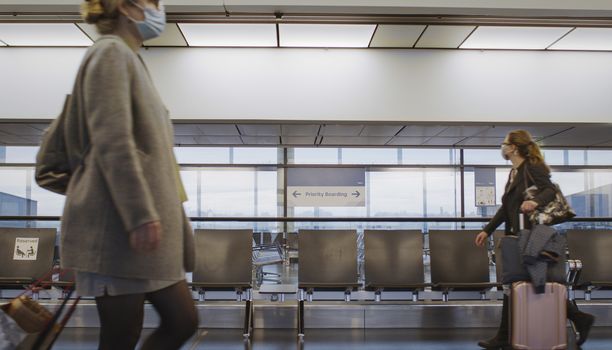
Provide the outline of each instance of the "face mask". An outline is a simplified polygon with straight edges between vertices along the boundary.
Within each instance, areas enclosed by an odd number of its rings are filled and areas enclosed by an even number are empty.
[[[508,160],[509,160],[509,156],[508,155],[505,151],[504,148],[501,148],[501,155],[503,159]]]
[[[506,150],[510,147],[506,145],[502,145],[501,148],[501,155],[503,159],[508,160],[510,159],[509,154],[509,153],[511,153]]]
[[[147,6],[144,7],[133,0],[131,0],[134,5],[139,8],[143,10],[145,19],[142,21],[138,21],[130,19],[135,23],[143,41],[146,41],[160,36],[164,29],[166,21],[165,9],[163,4],[160,0],[159,5],[159,9]]]

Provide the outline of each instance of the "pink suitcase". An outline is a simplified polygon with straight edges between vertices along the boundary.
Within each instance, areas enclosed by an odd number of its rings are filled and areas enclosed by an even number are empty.
[[[546,350],[559,350],[567,348],[567,328],[566,313],[567,291],[564,285],[557,283],[546,283],[545,294],[536,294],[530,282],[516,282],[512,286],[510,307],[511,331],[510,336],[513,349]]]

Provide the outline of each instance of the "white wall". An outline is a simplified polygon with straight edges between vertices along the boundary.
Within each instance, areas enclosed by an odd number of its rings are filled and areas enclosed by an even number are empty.
[[[612,53],[580,52],[478,51],[446,50],[260,49],[201,49],[154,48],[141,52],[174,119],[348,121],[531,122],[612,123]],[[0,119],[50,119],[60,110],[63,95],[70,90],[83,49],[19,48],[0,48]]]

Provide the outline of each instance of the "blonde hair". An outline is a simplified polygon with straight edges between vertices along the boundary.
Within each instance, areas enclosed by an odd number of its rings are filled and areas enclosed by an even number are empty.
[[[85,0],[81,5],[81,16],[86,23],[95,24],[100,34],[107,34],[113,32],[116,27],[119,16],[119,12],[118,10],[120,3],[124,0]]]
[[[524,157],[526,159],[532,164],[542,164],[549,168],[546,164],[542,153],[540,148],[537,143],[533,141],[531,134],[525,130],[515,130],[508,133],[508,140],[510,144],[515,145],[520,156]]]

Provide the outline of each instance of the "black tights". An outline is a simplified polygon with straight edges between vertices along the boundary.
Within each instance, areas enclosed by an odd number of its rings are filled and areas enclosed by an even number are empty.
[[[161,321],[160,326],[144,342],[142,349],[146,350],[153,349],[178,349],[196,332],[198,325],[198,317],[190,291],[185,281],[181,281],[171,286],[154,292],[143,294],[135,294],[97,297],[96,302],[101,325],[100,332],[99,350],[131,350],[135,348],[138,342],[142,328],[144,309],[144,301],[148,300],[159,314]]]

